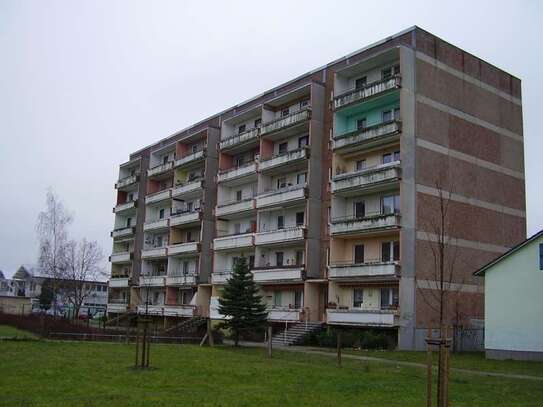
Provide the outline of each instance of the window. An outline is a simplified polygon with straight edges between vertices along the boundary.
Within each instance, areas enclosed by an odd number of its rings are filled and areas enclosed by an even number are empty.
[[[365,76],[362,77],[355,80],[355,89],[360,89],[367,85],[367,77]]]
[[[284,229],[284,217],[283,215],[279,215],[277,218],[277,230]]]
[[[240,134],[244,132],[245,132],[246,128],[246,126],[244,123],[242,126],[241,124],[238,128],[238,134]]]
[[[394,155],[394,161],[400,161],[400,151],[395,151],[393,155]]]
[[[361,218],[363,218],[365,215],[365,202],[363,201],[359,202],[355,202],[354,205],[354,217],[358,219]]]
[[[188,212],[192,212],[193,210],[193,203],[194,202],[190,201],[186,203],[186,211]]]
[[[380,296],[381,298],[380,303],[381,309],[386,309],[395,308],[399,305],[399,300],[398,289],[394,287],[385,287],[380,289]]]
[[[396,195],[392,196],[388,196],[382,197],[382,214],[388,214],[399,213],[400,209],[399,195]]]
[[[394,111],[394,120],[400,120],[400,108],[395,108]]]
[[[129,193],[127,197],[127,202],[135,201],[134,200],[134,195],[133,193]]]
[[[254,126],[255,128],[259,128],[261,126],[262,120],[261,118],[257,118],[259,119],[255,119],[254,124]]]
[[[358,171],[362,170],[366,168],[366,160],[364,159],[362,160],[360,160],[356,161],[356,163],[355,170]]]
[[[287,185],[286,177],[281,177],[277,179],[277,189],[285,188]]]
[[[302,109],[308,106],[309,104],[309,99],[305,99],[301,101],[300,102],[300,109]]]
[[[355,288],[353,291],[353,307],[358,308],[359,308],[362,306],[363,302],[363,289],[359,288]]]
[[[297,213],[296,214],[296,225],[299,226],[303,226],[304,224],[304,212],[299,212]]]
[[[129,217],[129,218],[126,219],[126,225],[127,229],[129,227],[131,227],[132,220],[133,219]]]
[[[159,211],[159,219],[164,219],[165,211],[164,207],[163,209],[162,207]]]
[[[297,173],[296,180],[297,185],[305,184],[307,180],[307,173],[305,172],[304,173],[300,173],[298,175]]]
[[[283,252],[277,252],[275,253],[276,259],[276,266],[283,266],[284,254]]]
[[[198,145],[195,144],[191,146],[191,149],[192,153],[196,153],[198,150]]]
[[[543,244],[539,244],[539,256],[540,270],[543,270]]]
[[[387,123],[385,122],[390,122],[392,119],[392,112],[391,110],[387,110],[382,112],[382,122]]]
[[[192,231],[187,231],[186,234],[186,238],[187,242],[193,242]]]
[[[249,269],[255,268],[254,267],[255,261],[255,257],[254,255],[250,255],[249,258]]]
[[[296,260],[295,258],[296,264],[297,266],[301,266],[304,262],[304,253],[302,250],[298,250],[297,252],[296,250]]]
[[[365,118],[360,118],[362,119],[357,119],[356,123],[357,125],[357,129],[359,130],[363,129],[367,127],[367,119]]]
[[[240,234],[241,229],[241,225],[240,223],[236,223],[235,225],[234,223],[234,233],[236,234]]]
[[[243,156],[239,156],[235,158],[234,163],[235,167],[238,168],[242,166],[243,166],[244,162],[244,158]]]
[[[390,162],[400,161],[400,151],[394,151],[396,152],[383,154],[382,159],[382,163],[385,164],[392,163]]]
[[[308,135],[304,135],[306,136],[299,137],[298,142],[298,148],[301,148],[307,146],[309,143],[309,137]]]
[[[278,152],[279,154],[283,154],[287,153],[288,149],[288,144],[287,142],[283,142],[279,144],[278,148]]]
[[[355,264],[359,264],[364,263],[364,244],[354,245],[354,262]]]
[[[274,306],[279,307],[282,305],[282,292],[280,291],[274,291]]]
[[[189,262],[187,261],[183,261],[182,266],[182,271],[184,275],[188,274],[189,270]]]
[[[289,108],[288,107],[283,109],[282,109],[280,114],[282,118],[283,117],[288,116],[290,112]]]
[[[163,164],[166,164],[168,161],[168,155],[164,155],[166,156],[163,156]]]
[[[302,304],[303,292],[299,290],[298,290],[296,291],[295,292],[294,303],[294,307],[298,309],[302,307]]]
[[[163,245],[163,236],[157,236],[156,239],[156,247],[162,247]]]
[[[399,241],[393,241],[389,242],[382,242],[381,247],[381,261],[385,262],[394,261],[399,261],[400,255],[400,248]]]
[[[242,190],[238,190],[237,192],[236,190],[236,199],[237,201],[241,201],[242,199]]]

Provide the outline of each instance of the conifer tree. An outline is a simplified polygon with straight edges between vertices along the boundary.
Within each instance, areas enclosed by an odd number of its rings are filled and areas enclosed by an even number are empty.
[[[241,257],[235,262],[232,275],[225,285],[222,297],[219,300],[219,312],[226,317],[221,327],[230,329],[234,338],[235,346],[238,346],[240,335],[242,332],[263,330],[266,324],[267,318],[266,306],[258,292],[258,288],[254,282],[245,257]]]

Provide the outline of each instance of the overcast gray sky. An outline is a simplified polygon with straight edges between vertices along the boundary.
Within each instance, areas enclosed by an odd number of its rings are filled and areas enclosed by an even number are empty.
[[[537,177],[543,175],[543,138],[539,136],[543,87],[542,63],[543,3],[538,1],[471,1],[437,2],[295,1],[258,2],[254,1],[44,1],[0,0],[0,211],[2,218],[0,229],[0,269],[10,276],[21,263],[34,263],[37,256],[35,225],[37,214],[44,206],[46,189],[51,186],[75,215],[71,236],[98,240],[107,255],[111,250],[110,230],[113,224],[114,184],[119,164],[127,160],[128,154],[193,123],[346,54],[411,26],[417,25],[521,78],[523,82],[523,96],[528,225],[529,235],[543,228],[543,185]]]

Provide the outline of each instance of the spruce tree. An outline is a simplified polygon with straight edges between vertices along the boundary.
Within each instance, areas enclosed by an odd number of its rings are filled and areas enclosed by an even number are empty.
[[[225,285],[222,297],[219,300],[219,311],[225,318],[222,327],[230,329],[234,338],[235,346],[238,346],[240,335],[242,332],[253,331],[258,331],[264,329],[267,319],[267,314],[266,307],[261,298],[258,292],[258,288],[254,282],[245,257],[240,257],[234,265],[232,275]]]

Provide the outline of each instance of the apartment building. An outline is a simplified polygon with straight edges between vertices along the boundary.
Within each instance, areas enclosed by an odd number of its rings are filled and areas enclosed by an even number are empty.
[[[437,237],[432,226],[440,214],[440,193],[448,196],[447,249],[454,253],[454,270],[447,322],[468,327],[483,317],[483,289],[471,272],[525,238],[525,198],[520,80],[415,26],[348,55],[213,116],[130,155],[130,161],[120,166],[112,259],[111,312],[138,311],[159,315],[165,319],[198,315],[219,319],[218,298],[238,258],[245,256],[268,307],[271,322],[315,321],[352,328],[381,328],[397,334],[400,349],[421,348],[427,326],[436,326],[436,315],[429,293],[436,288],[432,249]]]

